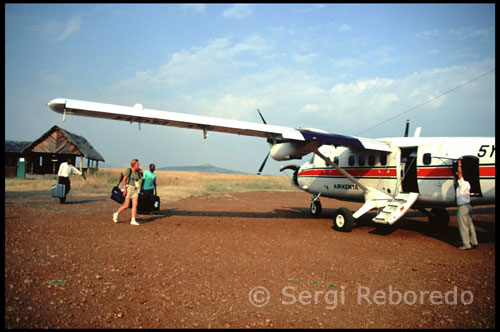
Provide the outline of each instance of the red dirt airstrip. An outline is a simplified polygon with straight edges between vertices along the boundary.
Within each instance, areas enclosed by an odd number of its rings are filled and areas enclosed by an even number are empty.
[[[495,206],[475,207],[474,221],[480,244],[476,250],[461,251],[454,246],[459,241],[455,211],[451,208],[451,222],[445,234],[432,233],[426,219],[420,212],[410,212],[393,227],[378,226],[370,222],[374,214],[366,214],[350,234],[333,231],[331,217],[335,209],[342,206],[355,210],[360,205],[323,199],[323,217],[311,218],[308,211],[310,195],[300,192],[253,192],[184,199],[171,204],[162,204],[160,214],[139,216],[140,227],[129,225],[130,212],[123,212],[120,224],[113,224],[112,214],[119,206],[106,196],[88,198],[74,189],[63,206],[43,192],[17,194],[6,192],[5,211],[5,328],[12,328],[372,328],[495,328]]]

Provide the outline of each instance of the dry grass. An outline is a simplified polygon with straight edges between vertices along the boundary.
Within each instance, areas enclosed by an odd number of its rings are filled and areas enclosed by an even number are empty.
[[[171,202],[185,198],[238,192],[259,191],[291,191],[295,190],[287,176],[269,176],[222,174],[213,174],[197,172],[157,171],[157,193],[163,202]],[[71,186],[73,195],[83,192],[88,196],[109,195],[113,186],[117,183],[123,170],[115,169],[101,169],[98,175],[88,176],[86,182],[82,177],[73,175],[71,179]],[[5,191],[21,192],[40,191],[46,190],[49,194],[51,184],[57,183],[57,176],[45,178],[33,179],[5,178]]]

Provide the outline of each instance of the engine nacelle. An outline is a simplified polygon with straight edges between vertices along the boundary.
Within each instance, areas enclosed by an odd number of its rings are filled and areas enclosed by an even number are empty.
[[[293,159],[300,159],[304,156],[310,153],[315,149],[322,145],[322,143],[314,142],[307,142],[293,141],[295,142],[276,143],[271,146],[270,154],[273,159],[277,161],[283,161]]]

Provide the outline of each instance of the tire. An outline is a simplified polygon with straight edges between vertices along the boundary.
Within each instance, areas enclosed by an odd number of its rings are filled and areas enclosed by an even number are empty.
[[[314,201],[312,201],[310,207],[310,212],[313,217],[317,217],[321,216],[322,208],[321,202],[318,200]]]
[[[336,211],[335,216],[333,222],[333,226],[335,230],[345,232],[349,232],[352,230],[354,223],[354,219],[352,215],[351,211],[345,208],[341,208]]]
[[[429,218],[429,222],[432,228],[432,229],[436,230],[441,231],[446,229],[449,223],[450,219],[449,214],[447,210],[443,208],[433,208],[430,212]]]

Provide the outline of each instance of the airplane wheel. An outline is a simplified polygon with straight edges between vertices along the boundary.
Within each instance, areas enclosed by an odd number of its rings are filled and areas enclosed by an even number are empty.
[[[449,214],[447,210],[443,208],[433,208],[430,212],[429,218],[429,222],[432,228],[438,230],[444,230],[448,226],[450,219]]]
[[[314,201],[312,201],[310,207],[310,211],[311,215],[315,217],[319,217],[321,214],[322,210],[322,206],[320,201],[318,200]]]
[[[352,215],[351,211],[345,208],[341,208],[336,211],[335,216],[333,222],[334,229],[338,231],[346,232],[350,232],[352,229],[354,223],[354,219]]]

